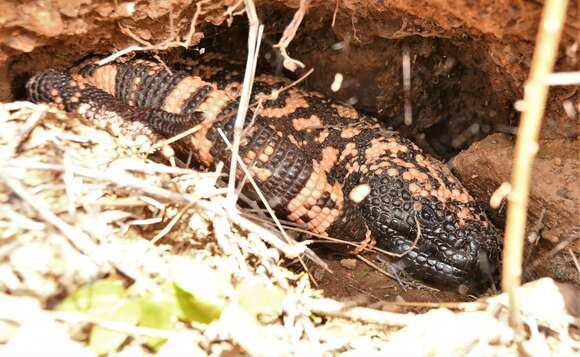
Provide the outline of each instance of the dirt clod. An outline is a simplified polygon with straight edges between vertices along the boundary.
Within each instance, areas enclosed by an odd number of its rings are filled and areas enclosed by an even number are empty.
[[[580,253],[577,243],[580,227],[578,212],[580,212],[580,187],[577,182],[580,165],[578,154],[580,148],[577,141],[544,139],[540,143],[540,150],[534,163],[533,176],[529,205],[529,234],[537,234],[545,240],[539,244],[537,253],[540,257],[559,244],[563,243],[558,260],[559,264],[539,264],[545,266],[544,273],[580,283],[579,274],[564,247],[570,248],[576,254]],[[476,143],[453,159],[452,164],[453,171],[485,207],[493,193],[502,183],[510,180],[514,151],[514,140],[505,134],[494,134],[481,141]],[[498,210],[488,209],[488,213],[500,226],[505,219],[505,200]]]
[[[340,262],[341,266],[342,266],[348,269],[355,269],[357,264],[357,263],[356,259],[342,259]]]

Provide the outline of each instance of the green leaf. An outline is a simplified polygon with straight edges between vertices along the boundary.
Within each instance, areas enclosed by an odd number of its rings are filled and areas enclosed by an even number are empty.
[[[141,298],[138,302],[141,310],[141,318],[139,322],[140,326],[163,330],[167,330],[171,328],[173,324],[177,319],[177,311],[174,296],[162,296],[157,299],[151,296]],[[154,337],[149,337],[145,342],[151,349],[158,350],[166,341],[166,339]]]
[[[128,336],[126,333],[113,330],[103,327],[99,325],[95,325],[92,330],[89,339],[89,346],[100,355],[107,354],[115,351],[121,346]],[[141,314],[141,310],[139,304],[136,302],[130,301],[123,299],[109,307],[109,311],[104,313],[100,318],[106,320],[116,321],[134,325],[139,321]]]
[[[105,312],[110,309],[112,305],[118,302],[125,294],[126,290],[121,281],[109,279],[104,279],[83,287],[78,290],[67,297],[64,301],[60,303],[57,309],[65,311],[70,311],[86,313],[96,317],[100,317],[101,312]]]
[[[219,319],[224,306],[224,304],[216,304],[209,300],[204,300],[203,297],[197,297],[190,293],[175,285],[175,296],[178,303],[180,319],[187,321],[196,321],[202,323],[209,323],[215,320]]]
[[[219,318],[226,304],[226,292],[230,287],[229,281],[216,271],[198,263],[181,260],[174,267],[174,280],[175,296],[179,310],[179,317],[184,320],[189,321],[195,321],[203,323],[209,323]]]
[[[285,291],[262,280],[254,278],[255,279],[249,279],[243,282],[237,287],[239,306],[255,316],[260,315],[264,315],[272,317],[278,317],[282,312],[283,302],[285,298]]]
[[[81,288],[66,298],[58,307],[59,310],[80,312],[85,313],[96,319],[122,322],[134,325],[140,320],[141,313],[141,309],[138,303],[130,300],[127,296],[127,290],[120,280],[104,279]],[[92,329],[89,338],[89,346],[100,355],[115,352],[128,336],[126,333],[115,331],[102,326],[96,323]]]

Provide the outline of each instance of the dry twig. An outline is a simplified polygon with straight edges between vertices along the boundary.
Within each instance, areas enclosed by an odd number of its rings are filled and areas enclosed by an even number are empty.
[[[407,45],[403,45],[402,60],[403,79],[404,97],[404,124],[408,126],[412,125],[413,118],[412,117],[412,105],[411,78],[411,60],[409,47]]]
[[[337,301],[330,299],[307,299],[303,302],[305,307],[315,313],[330,316],[346,318],[351,320],[393,326],[403,327],[415,323],[418,319],[417,315],[407,314],[402,314],[387,312],[361,307],[350,307]]]
[[[538,138],[548,92],[546,81],[547,76],[553,69],[557,53],[568,1],[549,0],[545,2],[531,66],[530,75],[524,89],[524,97],[525,109],[522,114],[515,149],[515,157],[511,181],[512,190],[508,197],[508,206],[503,261],[502,282],[503,290],[509,294],[510,314],[510,322],[522,339],[523,333],[523,328],[520,316],[516,289],[521,283],[523,250],[532,165],[535,156],[538,151]]]
[[[333,14],[331,25],[332,28],[334,28],[338,12],[340,4],[340,0],[335,0],[335,8]]]
[[[546,78],[546,84],[550,86],[555,86],[576,85],[580,85],[580,71],[575,72],[566,72],[550,73]]]

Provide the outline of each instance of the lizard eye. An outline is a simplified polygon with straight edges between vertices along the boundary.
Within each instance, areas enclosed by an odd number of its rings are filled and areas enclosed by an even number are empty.
[[[419,213],[418,217],[422,223],[429,224],[434,224],[436,220],[436,216],[434,210],[429,206],[425,204],[424,203]]]

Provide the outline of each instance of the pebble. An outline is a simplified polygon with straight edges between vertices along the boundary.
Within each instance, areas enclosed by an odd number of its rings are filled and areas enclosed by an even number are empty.
[[[357,260],[355,259],[350,258],[348,259],[344,259],[340,260],[340,262],[341,266],[345,267],[345,268],[353,270],[355,269],[357,264]]]

